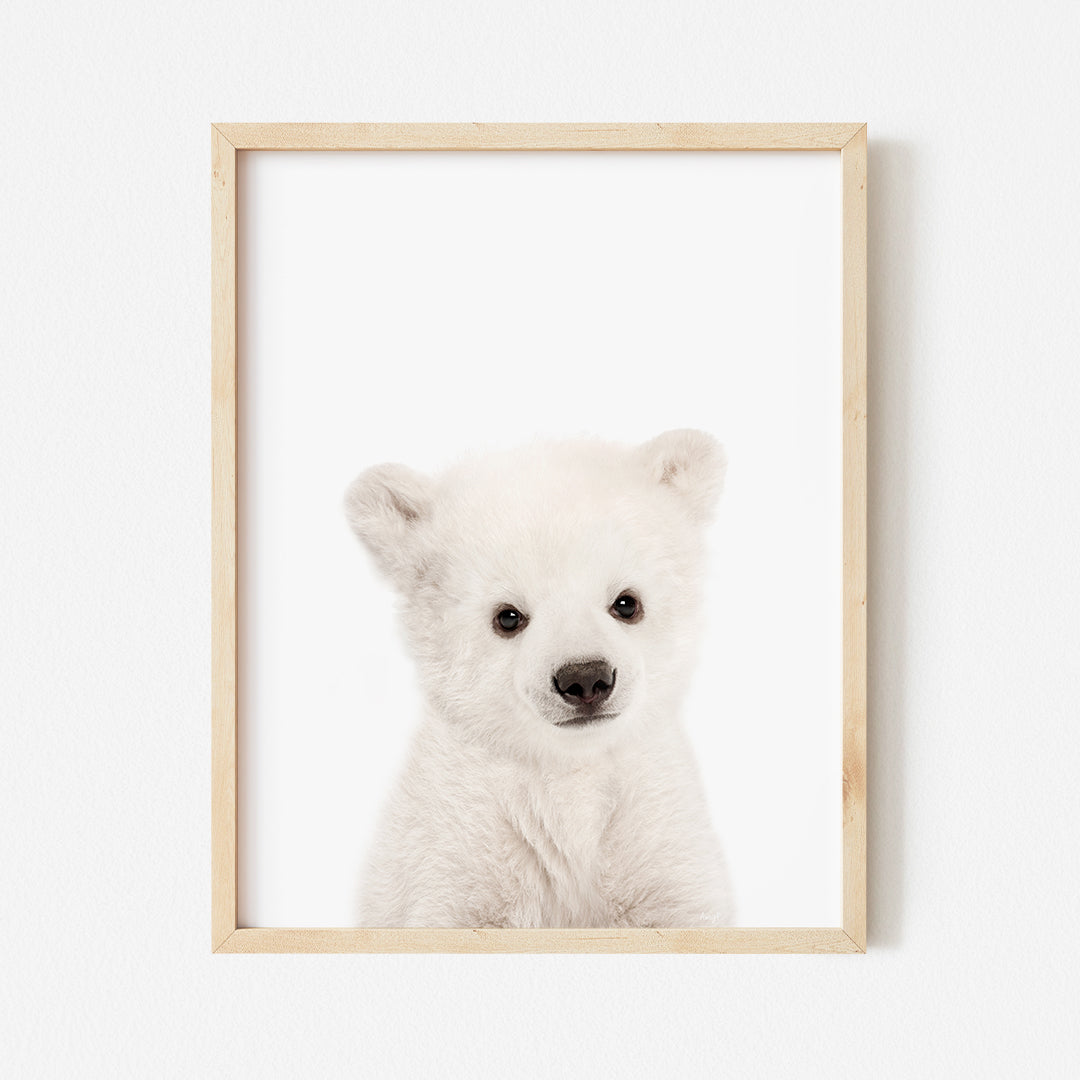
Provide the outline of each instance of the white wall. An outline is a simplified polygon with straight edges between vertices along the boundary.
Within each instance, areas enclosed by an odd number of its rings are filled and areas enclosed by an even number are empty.
[[[0,538],[0,866],[0,1062],[13,1075],[621,1075],[856,1077],[1064,1075],[1080,1049],[1076,1014],[1080,624],[1077,273],[1075,5],[835,3],[829,5],[554,3],[311,5],[36,5],[16,0],[0,12]],[[208,930],[209,437],[208,124],[215,119],[675,120],[858,119],[871,123],[871,711],[870,952],[864,957],[211,957]]]

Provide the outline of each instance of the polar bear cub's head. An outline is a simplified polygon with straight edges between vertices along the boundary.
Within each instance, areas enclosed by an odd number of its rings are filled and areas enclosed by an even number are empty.
[[[693,658],[697,634],[704,530],[720,495],[726,463],[722,447],[704,432],[677,429],[636,447],[588,440],[543,443],[469,459],[434,479],[393,463],[368,469],[351,484],[345,500],[349,523],[402,596],[405,631],[419,665],[423,688],[434,709],[468,736],[512,750],[587,752],[640,725],[665,723],[676,713]]]

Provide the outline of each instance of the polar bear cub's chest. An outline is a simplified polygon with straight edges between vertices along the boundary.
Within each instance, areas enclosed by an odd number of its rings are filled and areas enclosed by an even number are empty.
[[[506,825],[502,855],[507,876],[515,883],[512,892],[524,898],[527,908],[536,905],[539,924],[553,920],[553,925],[596,925],[595,920],[605,914],[606,903],[602,891],[605,863],[604,836],[616,812],[618,784],[613,771],[584,767],[561,774],[520,778],[509,788],[505,805]],[[523,911],[518,913],[527,920],[531,913]]]

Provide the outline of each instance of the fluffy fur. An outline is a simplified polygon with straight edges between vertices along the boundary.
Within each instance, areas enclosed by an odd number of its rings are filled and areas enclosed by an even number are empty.
[[[349,523],[401,594],[403,621],[428,706],[403,777],[384,814],[367,872],[360,924],[364,926],[503,927],[723,926],[730,918],[725,875],[693,761],[678,718],[698,636],[704,529],[720,496],[725,464],[722,447],[701,431],[672,431],[636,448],[588,440],[541,444],[466,461],[435,479],[398,465],[377,466],[356,478],[345,499]],[[552,681],[561,664],[603,657],[616,672],[605,719],[565,727],[575,711]],[[507,638],[493,627],[495,613],[509,605],[529,617],[524,628]],[[644,615],[632,624],[612,615],[612,602],[629,591],[639,599]]]

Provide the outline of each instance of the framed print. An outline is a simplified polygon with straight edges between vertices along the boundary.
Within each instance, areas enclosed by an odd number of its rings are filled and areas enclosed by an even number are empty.
[[[865,952],[866,940],[866,125],[857,124],[219,124],[212,127],[213,463],[212,949],[217,952]]]

